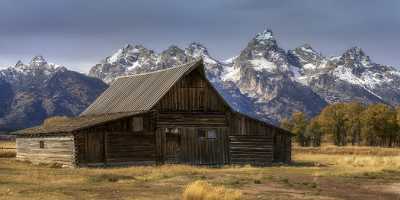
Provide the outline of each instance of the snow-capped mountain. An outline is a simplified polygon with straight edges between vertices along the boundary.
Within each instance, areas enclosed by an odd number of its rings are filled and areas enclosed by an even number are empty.
[[[38,125],[46,118],[50,116],[60,115],[65,116],[73,116],[77,115],[89,105],[107,86],[100,80],[88,77],[86,75],[67,70],[65,67],[49,63],[41,56],[36,56],[31,60],[29,64],[24,64],[19,60],[16,65],[0,71],[0,131],[13,130]]]
[[[150,50],[141,45],[127,45],[102,61],[90,69],[89,76],[90,76],[102,79],[104,82],[109,83],[117,77],[124,75],[140,73],[158,70],[173,66],[174,65],[185,63],[197,58],[202,57],[211,71],[217,73],[221,71],[221,63],[209,56],[207,49],[199,43],[191,43],[185,50],[173,45],[160,53],[156,53],[152,50]]]
[[[288,115],[295,111],[303,111],[310,115],[316,115],[327,103],[309,88],[295,81],[294,77],[296,72],[289,63],[286,53],[283,49],[279,47],[276,40],[273,35],[272,31],[268,30],[259,33],[250,41],[245,49],[243,49],[238,57],[234,59],[232,66],[228,66],[224,68],[224,74],[221,78],[222,82],[230,82],[236,86],[240,91],[244,95],[251,101],[255,108],[252,114],[262,118],[272,119],[272,122],[277,122],[283,117],[288,117]]]
[[[219,61],[213,58],[205,47],[198,43],[193,43],[183,50],[176,46],[172,46],[159,54],[140,45],[128,45],[105,59],[90,70],[89,76],[97,77],[109,83],[118,76],[152,71],[187,62],[195,58],[202,57],[205,63],[208,77],[214,85],[236,109],[251,115],[276,123],[284,117],[288,117],[293,111],[302,111],[312,116],[318,113],[323,107],[329,103],[357,100],[366,103],[385,103],[397,106],[400,102],[400,72],[394,68],[374,63],[360,48],[352,48],[344,52],[342,56],[326,57],[306,44],[292,50],[286,51],[280,47],[271,30],[266,30],[255,35],[238,55],[224,61]]]
[[[394,106],[399,104],[400,100],[400,78],[400,73],[395,68],[374,63],[370,59],[360,48],[354,47],[347,50],[341,56],[326,58],[307,45],[309,48],[300,47],[288,52],[290,63],[298,68],[299,74],[295,77],[297,81],[312,88],[314,92],[321,96],[329,103],[341,102],[357,100],[366,103],[386,103]]]

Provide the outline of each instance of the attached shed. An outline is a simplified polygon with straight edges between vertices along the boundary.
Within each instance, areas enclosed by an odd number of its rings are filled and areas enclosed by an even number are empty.
[[[230,106],[206,78],[202,59],[187,64],[154,72],[129,76],[121,77],[114,81],[106,91],[95,100],[79,117],[68,119],[50,126],[40,126],[22,130],[17,132],[17,159],[30,161],[34,163],[60,163],[70,167],[89,166],[131,165],[177,163],[200,165],[249,164],[265,166],[275,162],[291,162],[291,133],[277,127],[235,111]]]

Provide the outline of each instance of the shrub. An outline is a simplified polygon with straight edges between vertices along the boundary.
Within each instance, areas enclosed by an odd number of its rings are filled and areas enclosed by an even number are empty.
[[[241,198],[241,194],[239,191],[228,189],[222,186],[214,187],[205,181],[196,181],[188,185],[183,193],[183,195],[182,199],[185,200],[240,200]]]

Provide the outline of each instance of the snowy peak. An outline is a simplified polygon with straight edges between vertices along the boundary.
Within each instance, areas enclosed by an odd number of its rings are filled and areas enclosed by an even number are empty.
[[[323,57],[321,53],[315,50],[310,46],[312,45],[306,44],[303,45],[294,49],[295,52],[300,53],[307,54],[312,56],[316,58],[323,59]]]
[[[31,67],[41,67],[46,65],[47,63],[47,61],[42,57],[44,56],[34,56],[31,61],[30,64]]]
[[[201,44],[196,42],[193,42],[189,44],[189,45],[185,50],[185,54],[190,57],[193,58],[199,58],[201,57],[205,63],[213,66],[218,65],[220,65],[220,62],[210,56],[208,51],[206,47],[205,46]]]
[[[185,49],[185,53],[188,55],[192,56],[192,57],[196,58],[204,56],[209,56],[209,54],[207,48],[201,44],[196,42],[191,42],[188,47]]]
[[[249,46],[253,46],[255,48],[267,50],[270,49],[275,49],[279,48],[276,40],[273,35],[272,31],[268,29],[256,34],[254,38],[249,42]]]
[[[252,39],[244,50],[242,50],[239,56],[235,61],[234,66],[237,68],[251,68],[256,71],[263,72],[273,73],[277,73],[288,72],[289,68],[286,52],[281,48],[278,45],[276,41],[273,37],[272,31],[268,30],[263,31],[263,32],[256,34],[255,38]]]
[[[323,68],[327,67],[328,60],[319,52],[314,49],[308,44],[307,43],[292,50],[288,50],[288,58],[289,62],[291,65],[304,70],[312,70],[314,71]]]
[[[177,56],[185,54],[184,50],[183,50],[177,46],[176,45],[172,45],[170,46],[160,54],[163,56],[163,55],[166,56]]]
[[[372,65],[372,63],[369,57],[370,56],[367,56],[361,48],[357,47],[353,47],[345,51],[345,53],[341,56],[340,60],[342,65],[343,65],[346,67],[354,68],[371,67]]]
[[[15,64],[15,68],[23,68],[21,67],[25,66],[23,62],[20,60]]]
[[[155,53],[141,45],[135,45],[127,44],[127,45],[120,49],[111,56],[105,59],[105,63],[114,64],[120,64],[125,66],[129,66],[130,65],[137,60],[140,55],[150,55]]]
[[[264,43],[268,41],[273,41],[274,43],[275,39],[273,36],[273,34],[272,30],[268,29],[264,30],[263,32],[257,33],[254,39],[259,42],[262,43]]]
[[[163,69],[171,66],[176,65],[182,64],[188,61],[188,59],[186,55],[184,50],[175,45],[171,45],[171,46],[167,48],[167,49],[160,53],[158,60],[159,65],[161,66],[157,67]]]
[[[43,56],[34,56],[31,60],[29,64],[24,64],[20,59],[13,67],[9,67],[6,71],[14,71],[17,73],[22,73],[26,74],[31,73],[35,74],[38,73],[42,73],[49,74],[55,71],[59,66],[54,64],[48,63]]]

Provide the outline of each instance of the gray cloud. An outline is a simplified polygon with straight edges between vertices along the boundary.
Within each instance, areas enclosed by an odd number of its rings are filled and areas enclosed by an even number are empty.
[[[0,5],[0,66],[8,66],[13,64],[20,58],[26,62],[34,55],[42,53],[49,61],[65,65],[75,70],[86,71],[94,64],[126,43],[140,43],[159,52],[174,43],[184,48],[190,41],[199,41],[208,47],[211,54],[218,58],[226,58],[236,55],[256,33],[266,28],[272,28],[282,47],[288,50],[304,43],[309,43],[316,49],[321,51],[326,55],[337,55],[352,46],[360,46],[378,63],[400,66],[400,60],[397,55],[400,49],[400,42],[397,38],[400,32],[400,2],[395,0],[378,1],[370,0],[328,0],[322,1],[306,0],[300,1],[230,0],[180,1],[150,0],[144,1],[122,0],[18,0],[1,0]]]

